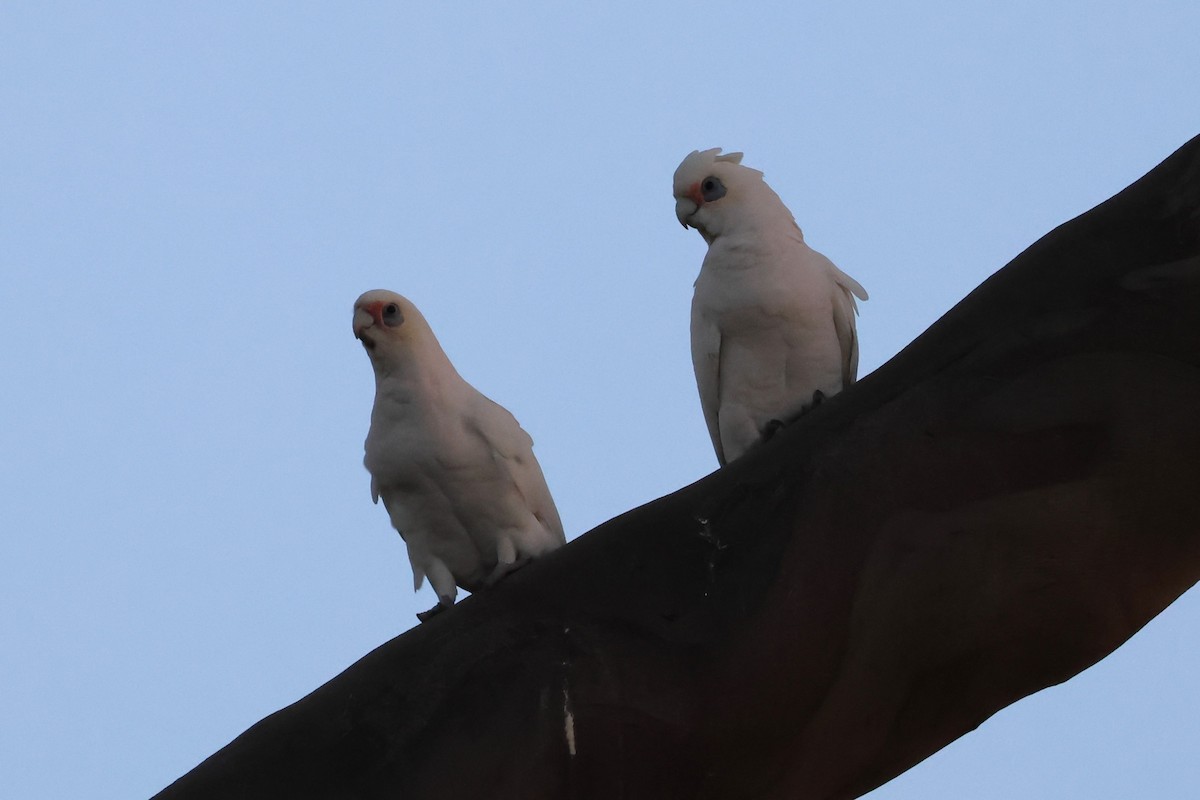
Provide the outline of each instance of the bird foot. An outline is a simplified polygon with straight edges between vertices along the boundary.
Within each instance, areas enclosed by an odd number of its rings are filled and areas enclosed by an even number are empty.
[[[488,577],[484,579],[484,586],[489,588],[495,585],[502,579],[525,566],[531,559],[527,557],[523,557],[511,562],[504,562],[498,563]]]
[[[417,613],[416,616],[421,623],[424,623],[449,607],[449,606],[439,601],[439,603],[432,608],[426,611]]]
[[[791,422],[825,402],[827,398],[826,394],[820,390],[816,390],[813,395],[812,400],[808,405],[802,408],[800,412],[790,419],[786,421],[776,418],[772,418],[764,425],[761,436],[761,442],[767,442],[772,438],[782,429]]]

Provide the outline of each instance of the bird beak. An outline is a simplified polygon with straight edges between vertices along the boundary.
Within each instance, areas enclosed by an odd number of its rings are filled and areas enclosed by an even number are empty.
[[[694,182],[687,190],[683,196],[677,198],[676,209],[676,217],[685,228],[689,227],[688,219],[704,205],[704,201],[699,182]]]
[[[699,204],[687,197],[682,197],[677,199],[676,206],[676,215],[678,220],[685,229],[689,226],[688,219],[699,210]]]
[[[380,320],[380,309],[382,304],[378,303],[374,303],[367,307],[359,306],[355,307],[353,318],[353,331],[356,338],[362,340],[364,331],[368,328],[372,327],[376,322]]]

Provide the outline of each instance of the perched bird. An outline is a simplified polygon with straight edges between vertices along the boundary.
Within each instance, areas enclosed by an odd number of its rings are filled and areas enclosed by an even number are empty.
[[[353,331],[366,350],[375,372],[376,392],[363,463],[371,475],[371,495],[376,503],[381,497],[393,525],[406,543],[417,591],[427,576],[440,601],[432,610],[417,615],[422,621],[455,601],[458,586],[473,592],[491,585],[521,565],[565,544],[563,526],[532,447],[533,441],[508,411],[483,395],[459,376],[424,317],[409,300],[391,291],[377,290],[364,293],[354,304]]]
[[[856,296],[865,301],[868,295],[859,283],[836,267],[828,258],[808,246],[789,209],[763,179],[762,172],[741,165],[742,152],[722,154],[720,147],[689,154],[676,169],[672,185],[680,224],[697,229],[709,246],[695,285],[691,318],[692,357],[703,411],[719,464],[727,464],[808,408],[854,383],[857,373]]]

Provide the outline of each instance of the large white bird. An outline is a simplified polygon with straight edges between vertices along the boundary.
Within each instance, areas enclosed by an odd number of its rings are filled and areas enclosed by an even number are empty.
[[[747,449],[815,403],[844,389],[856,380],[858,361],[855,296],[865,301],[868,295],[859,283],[836,267],[828,258],[808,246],[790,211],[763,179],[762,172],[741,165],[742,152],[722,154],[720,147],[689,154],[675,171],[673,185],[677,217],[683,226],[697,229],[709,246],[695,285],[691,321],[692,356],[703,412],[720,465],[740,457]]]
[[[563,526],[532,447],[533,441],[508,411],[480,393],[460,376],[444,352],[425,318],[409,300],[385,289],[364,293],[354,304],[353,331],[369,355],[376,377],[376,392],[363,463],[371,475],[372,500],[382,499],[393,525],[406,543],[417,591],[427,576],[440,601],[436,607],[417,616],[422,620],[455,602],[458,586],[473,592],[491,585],[527,561],[565,544]]]

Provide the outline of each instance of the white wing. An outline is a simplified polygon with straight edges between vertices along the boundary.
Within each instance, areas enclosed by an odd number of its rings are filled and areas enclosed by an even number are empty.
[[[855,297],[864,301],[868,299],[867,291],[853,278],[841,270],[822,254],[816,251],[811,251],[832,278],[835,285],[833,289],[833,322],[842,355],[842,385],[843,389],[855,382],[857,378],[859,355],[855,318],[858,312]]]
[[[842,354],[842,389],[846,388],[856,381],[859,361],[859,350],[854,316],[856,312],[854,299],[846,288],[840,284],[834,288],[833,323]]]
[[[558,545],[565,543],[564,528],[541,468],[532,450],[533,440],[508,410],[479,393],[478,401],[468,427],[485,440],[499,465],[536,519],[550,532]]]
[[[706,316],[695,300],[692,305],[691,328],[691,345],[693,364],[704,418],[720,465],[725,466],[726,460],[721,441],[719,423],[720,391],[720,369],[722,337],[720,329],[714,321]]]

